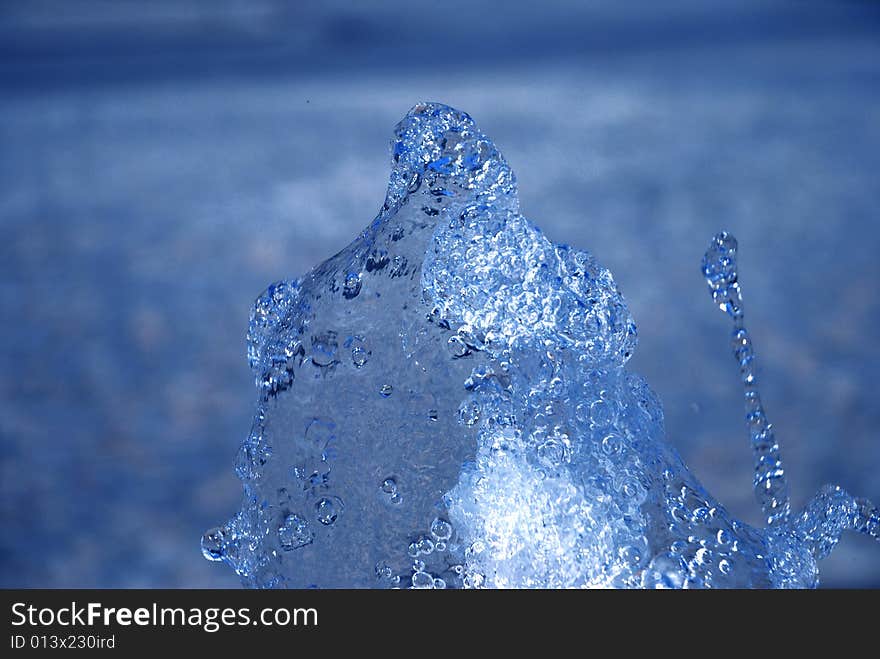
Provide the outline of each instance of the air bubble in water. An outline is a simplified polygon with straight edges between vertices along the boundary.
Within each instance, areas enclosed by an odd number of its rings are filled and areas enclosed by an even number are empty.
[[[402,498],[400,494],[396,480],[392,477],[388,477],[380,483],[380,490],[388,496],[390,503],[399,504],[402,502]]]
[[[317,519],[320,523],[326,526],[332,525],[337,519],[344,506],[341,499],[337,497],[324,497],[315,502],[315,508]]]
[[[294,550],[312,543],[314,539],[314,534],[308,521],[304,518],[296,514],[288,514],[284,520],[278,531],[279,542],[282,548],[287,551]]]
[[[369,356],[368,351],[361,347],[354,347],[351,353],[352,359],[352,363],[358,368],[362,367],[367,363]]]
[[[435,518],[432,523],[430,530],[433,537],[438,541],[444,541],[449,539],[452,534],[452,527],[447,521],[440,518]]]
[[[435,546],[433,541],[429,538],[422,536],[417,544],[420,554],[429,555],[434,551]]]
[[[615,419],[614,403],[603,399],[599,399],[591,404],[589,413],[590,421],[596,426],[600,428],[607,427],[613,423]]]
[[[359,335],[348,336],[345,342],[345,347],[350,350],[352,364],[357,368],[361,368],[368,362],[371,352],[367,346],[365,339]]]
[[[622,453],[624,441],[620,436],[614,433],[611,433],[603,438],[601,445],[604,453],[609,456],[614,456]]]

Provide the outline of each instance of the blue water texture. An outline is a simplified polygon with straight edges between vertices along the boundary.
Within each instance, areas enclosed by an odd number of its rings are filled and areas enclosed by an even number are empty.
[[[691,0],[635,3],[512,2],[498,8],[462,0],[433,4],[396,0],[380,3],[185,0],[137,3],[33,1],[0,6],[0,516],[0,587],[238,587],[240,580],[229,568],[203,560],[198,538],[240,505],[241,487],[231,464],[254,416],[254,385],[244,350],[249,309],[269,282],[297,277],[346,246],[369,222],[383,202],[388,174],[390,128],[419,100],[437,100],[468,111],[499,147],[517,174],[523,215],[536,218],[550,241],[588,250],[611,271],[639,328],[639,347],[630,363],[656,391],[665,413],[666,434],[695,476],[735,518],[759,527],[764,522],[752,489],[754,466],[743,418],[743,388],[730,356],[730,323],[709,303],[700,261],[715,232],[727,228],[738,240],[739,282],[747,294],[749,336],[759,346],[761,394],[784,455],[792,510],[800,510],[827,482],[880,502],[880,413],[875,384],[880,376],[880,301],[877,296],[880,187],[880,6],[870,2],[742,2],[720,6]],[[871,539],[851,532],[819,567],[824,587],[880,587],[880,551]]]

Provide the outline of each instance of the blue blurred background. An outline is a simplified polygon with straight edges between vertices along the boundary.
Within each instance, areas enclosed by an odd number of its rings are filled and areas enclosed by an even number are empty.
[[[669,437],[704,484],[738,517],[759,524],[739,384],[728,345],[729,323],[711,304],[698,264],[710,237],[724,227],[739,237],[747,317],[758,349],[765,403],[781,438],[796,507],[829,480],[880,502],[880,341],[880,263],[880,4],[872,2],[691,1],[598,4],[552,0],[496,3],[314,0],[59,1],[33,0],[0,4],[0,509],[0,587],[231,587],[239,583],[230,569],[201,559],[199,535],[236,511],[241,490],[232,472],[232,457],[249,426],[256,394],[245,358],[244,335],[251,301],[270,281],[299,275],[347,244],[372,218],[382,202],[388,169],[387,142],[395,122],[419,100],[438,100],[468,111],[501,148],[519,176],[523,210],[553,239],[591,250],[615,275],[640,326],[641,342],[632,366],[645,374],[664,402]],[[880,586],[880,547],[863,537],[847,536],[822,569],[826,586]]]

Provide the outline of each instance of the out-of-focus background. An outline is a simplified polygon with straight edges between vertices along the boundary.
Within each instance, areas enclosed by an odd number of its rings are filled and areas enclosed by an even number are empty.
[[[241,489],[232,472],[232,458],[250,423],[256,394],[245,358],[244,335],[251,301],[270,281],[297,276],[346,245],[373,217],[383,199],[388,167],[387,143],[395,122],[419,100],[439,100],[469,112],[502,149],[519,177],[523,211],[554,240],[589,249],[614,273],[639,324],[641,339],[632,367],[645,374],[665,405],[668,436],[700,479],[737,517],[760,524],[750,485],[752,469],[736,369],[728,347],[730,324],[711,304],[698,264],[712,234],[725,227],[739,237],[746,311],[760,360],[764,401],[781,439],[796,508],[828,481],[880,502],[880,296],[880,3],[741,0],[733,4],[678,0],[599,4],[550,0],[505,3],[317,0],[27,1],[0,4],[0,587],[227,587],[239,584],[231,570],[200,557],[199,536],[237,510]],[[825,586],[880,586],[880,546],[851,534],[822,566]]]

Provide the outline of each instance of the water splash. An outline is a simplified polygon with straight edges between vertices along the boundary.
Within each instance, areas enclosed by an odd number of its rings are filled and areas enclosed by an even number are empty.
[[[751,337],[745,326],[741,288],[739,284],[736,259],[738,244],[734,236],[726,232],[721,232],[714,237],[702,260],[702,271],[708,284],[713,301],[733,319],[734,328],[732,333],[731,344],[744,388],[747,427],[755,460],[754,490],[767,524],[771,526],[787,520],[790,513],[789,492],[778,443],[761,401],[756,372],[755,355]]]
[[[742,296],[737,269],[737,239],[728,232],[720,232],[712,240],[702,260],[702,272],[706,278],[713,301],[733,319],[734,326],[731,343],[744,388],[746,413],[745,417],[755,460],[754,490],[769,527],[781,528],[780,536],[792,535],[818,559],[826,557],[837,543],[844,530],[855,530],[878,539],[878,522],[880,515],[877,508],[867,500],[854,498],[838,486],[827,485],[810,501],[801,515],[792,520],[788,486],[778,443],[761,401],[757,380],[753,344],[745,324]]]
[[[552,243],[520,213],[515,176],[498,149],[467,114],[440,104],[417,104],[395,128],[388,192],[377,217],[349,246],[301,278],[272,284],[254,303],[248,335],[248,356],[259,394],[254,422],[235,462],[245,492],[240,511],[224,525],[205,534],[201,543],[206,558],[227,562],[250,587],[402,587],[425,588],[536,587],[807,587],[817,585],[817,563],[849,528],[878,538],[878,510],[834,486],[823,489],[800,515],[792,515],[780,453],[758,393],[752,344],[745,327],[733,236],[718,234],[702,263],[715,303],[731,316],[756,466],[755,488],[769,527],[759,530],[732,518],[698,481],[665,438],[662,407],[645,380],[625,368],[638,343],[636,326],[610,272],[587,252]]]

